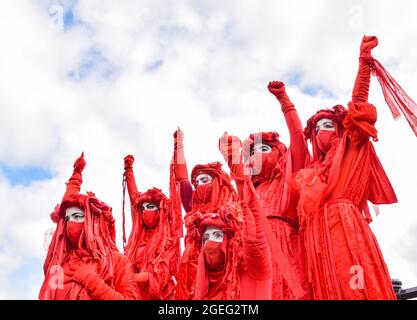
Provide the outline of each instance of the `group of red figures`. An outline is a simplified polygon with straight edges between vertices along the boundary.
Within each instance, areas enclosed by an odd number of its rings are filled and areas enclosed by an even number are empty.
[[[76,161],[63,198],[50,216],[57,226],[44,263],[45,278],[39,294],[39,299],[88,299],[97,300],[108,299],[205,300],[266,299],[283,300],[396,299],[387,267],[377,241],[369,226],[371,219],[368,201],[374,204],[388,204],[398,202],[393,189],[370,140],[377,141],[376,107],[367,101],[371,74],[378,78],[388,105],[395,117],[403,113],[416,134],[417,127],[416,106],[378,61],[372,57],[371,50],[379,44],[376,36],[364,36],[360,48],[359,68],[348,108],[339,105],[315,112],[303,130],[296,108],[286,93],[284,82],[269,82],[268,89],[278,100],[289,131],[290,139],[289,147],[281,142],[277,132],[252,133],[245,141],[226,133],[219,139],[219,150],[230,170],[228,175],[219,162],[195,165],[189,177],[184,153],[183,134],[179,128],[174,134],[174,152],[170,167],[169,198],[157,187],[143,192],[138,190],[133,171],[134,157],[129,155],[124,158],[123,201],[126,187],[130,198],[132,227],[122,255],[115,243],[115,223],[111,207],[97,198],[94,193],[81,194],[82,172],[86,164],[83,153]],[[311,142],[312,155],[308,149],[307,140]],[[179,244],[184,236],[184,248]]]

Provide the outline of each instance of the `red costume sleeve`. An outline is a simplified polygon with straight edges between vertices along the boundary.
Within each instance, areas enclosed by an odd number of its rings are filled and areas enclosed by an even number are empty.
[[[133,164],[134,160],[133,156],[128,156],[126,157],[125,158],[125,170],[124,174],[127,187],[130,200],[132,207],[136,206],[137,198],[139,193],[136,182],[133,170]],[[131,210],[132,218],[132,222],[133,220],[134,222],[137,217],[136,213],[135,215],[136,210]]]
[[[281,109],[284,115],[286,121],[290,136],[290,149],[292,161],[292,173],[297,172],[305,166],[306,158],[308,151],[306,141],[304,137],[302,125],[297,112],[294,105],[290,100],[285,90],[284,84],[282,84],[282,90],[279,90],[278,94],[275,95],[277,99],[281,105]]]
[[[187,212],[191,211],[191,203],[193,191],[191,184],[189,181],[188,172],[185,157],[183,139],[183,134],[177,130],[174,135],[174,147],[173,164],[173,168],[175,176],[175,180],[180,183],[180,194],[181,202],[185,211]]]
[[[243,200],[242,210],[244,222],[242,236],[243,250],[248,269],[247,270],[250,277],[256,280],[263,280],[272,278],[272,266],[270,250],[265,231],[267,222],[258,202],[256,192],[250,181],[236,184],[245,184],[238,189],[243,190],[244,194],[239,195]]]
[[[271,252],[265,231],[267,226],[266,218],[260,207],[256,197],[256,193],[252,184],[249,180],[248,182],[236,182],[242,186],[237,188],[244,191],[240,198],[244,199],[242,207],[243,219],[244,219],[242,236],[243,252],[245,261],[246,269],[241,278],[242,294],[242,299],[271,299],[272,289],[272,263]]]
[[[83,283],[89,294],[94,300],[129,300],[138,298],[136,294],[137,290],[134,270],[131,264],[127,258],[118,252],[114,252],[113,256],[114,258],[114,289],[111,287],[102,279],[96,273],[92,273],[86,277]]]
[[[375,37],[365,37],[362,41],[361,46],[359,62],[359,66],[353,90],[352,91],[352,101],[348,104],[349,112],[344,121],[344,125],[347,129],[348,135],[353,144],[357,146],[367,140],[371,137],[375,140],[377,140],[377,131],[375,127],[377,116],[375,107],[371,104],[368,103],[369,90],[371,74],[371,66],[368,58],[371,54],[371,49],[379,43]]]

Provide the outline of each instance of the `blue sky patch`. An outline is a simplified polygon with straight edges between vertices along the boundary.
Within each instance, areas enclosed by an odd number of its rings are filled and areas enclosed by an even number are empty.
[[[163,59],[158,59],[154,61],[145,66],[146,71],[147,71],[151,72],[156,70],[160,68],[163,64],[164,63]]]
[[[75,70],[69,72],[68,75],[69,78],[74,81],[79,81],[84,79],[94,72],[101,78],[109,78],[113,76],[116,72],[116,67],[112,66],[106,57],[102,53],[99,49],[93,47],[86,53]]]
[[[18,185],[22,185],[26,186],[31,184],[32,182],[53,179],[53,174],[49,171],[45,169],[38,167],[31,166],[19,167],[13,167],[5,165],[0,164],[0,174],[4,176],[13,186]]]

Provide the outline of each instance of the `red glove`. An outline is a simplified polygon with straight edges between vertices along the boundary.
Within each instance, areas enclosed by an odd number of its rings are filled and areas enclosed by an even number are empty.
[[[133,167],[133,164],[135,159],[134,159],[133,155],[127,155],[124,159],[124,168],[125,170],[130,169],[134,168]]]
[[[231,171],[233,179],[245,179],[242,160],[241,149],[240,151],[242,145],[241,141],[238,137],[230,135],[226,132],[225,132],[219,140],[219,149],[222,154],[224,159],[227,163]]]
[[[183,144],[184,134],[180,128],[179,126],[176,131],[175,131],[173,135],[174,139],[174,147],[176,151],[179,148],[183,148]]]
[[[84,159],[84,152],[82,152],[81,156],[75,161],[73,166],[74,170],[74,171],[79,172],[81,173],[85,167],[86,165],[86,161]]]
[[[219,149],[222,154],[225,161],[229,164],[229,163],[232,159],[236,161],[235,162],[239,163],[238,161],[240,158],[241,152],[240,154],[240,149],[242,144],[240,139],[238,137],[230,135],[229,136],[227,132],[225,132],[219,140]]]
[[[73,281],[83,285],[84,287],[89,281],[90,280],[95,278],[99,278],[95,265],[95,264],[91,263],[87,264],[88,263],[77,263],[79,264],[75,264],[71,265],[64,275],[64,283],[67,283]]]
[[[179,126],[178,128],[173,135],[174,139],[174,151],[173,160],[175,177],[176,181],[188,180],[188,172],[185,159],[183,139],[184,139],[184,135]]]
[[[360,47],[360,52],[363,53],[365,52],[370,53],[372,49],[374,49],[378,44],[378,38],[375,36],[368,36],[364,35]]]
[[[286,92],[284,83],[280,81],[273,81],[268,83],[268,90],[277,98],[281,105],[281,108],[284,113],[284,114],[289,111],[295,109]]]
[[[368,101],[369,89],[371,73],[371,67],[372,61],[371,50],[378,45],[378,41],[377,37],[373,36],[364,36],[361,43],[360,48],[360,60],[359,67],[357,75],[352,93],[352,103],[366,102]]]

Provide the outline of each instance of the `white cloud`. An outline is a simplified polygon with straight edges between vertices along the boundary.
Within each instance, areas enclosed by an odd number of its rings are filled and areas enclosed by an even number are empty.
[[[0,228],[0,258],[4,265],[0,274],[0,298],[18,296],[20,292],[8,293],[10,274],[29,259],[44,259],[43,232],[50,227],[49,213],[60,200],[74,160],[84,150],[87,162],[83,190],[92,190],[103,200],[112,205],[118,224],[118,239],[120,245],[123,157],[131,152],[136,158],[135,171],[141,191],[154,185],[167,191],[173,132],[179,124],[185,132],[186,153],[189,166],[221,159],[217,146],[217,138],[226,130],[243,138],[253,131],[277,130],[284,141],[288,140],[285,124],[275,99],[265,90],[268,80],[288,80],[295,74],[299,74],[299,82],[288,86],[289,95],[296,104],[303,122],[318,108],[347,103],[356,72],[359,42],[364,33],[378,35],[381,43],[375,52],[412,97],[417,98],[417,90],[413,85],[417,80],[417,46],[410,40],[416,38],[417,27],[413,13],[417,8],[414,0],[391,4],[374,1],[335,3],[331,1],[230,1],[224,2],[178,1],[78,1],[73,9],[74,17],[80,22],[62,30],[51,27],[48,9],[55,1],[28,2],[24,1],[2,2],[0,6],[0,36],[3,42],[0,58],[0,99],[1,117],[0,162],[18,166],[31,165],[41,166],[53,172],[55,178],[25,187],[12,187],[4,178],[0,178],[0,198],[3,210]],[[416,207],[413,201],[417,185],[417,175],[413,165],[416,159],[416,140],[405,121],[394,122],[383,101],[380,90],[373,79],[371,99],[379,109],[378,125],[380,140],[375,146],[398,194],[401,203],[381,208],[381,214],[372,225],[393,277],[401,278],[406,288],[417,284],[416,254],[411,245],[415,237],[412,232],[417,224]],[[79,70],[91,50],[96,50],[104,61],[79,78],[71,79],[68,75]],[[335,99],[320,95],[312,97],[302,92],[309,87],[321,88],[333,94]],[[64,9],[72,8],[71,4],[65,0]],[[108,67],[115,73],[105,77]],[[36,299],[36,290],[34,286],[31,297]]]

